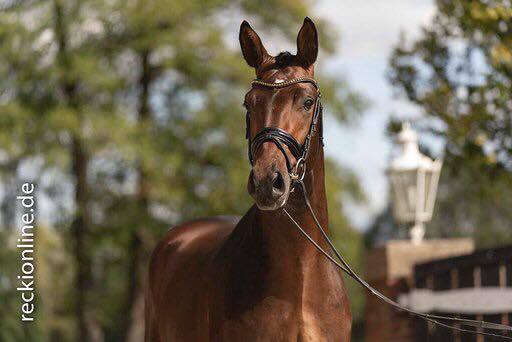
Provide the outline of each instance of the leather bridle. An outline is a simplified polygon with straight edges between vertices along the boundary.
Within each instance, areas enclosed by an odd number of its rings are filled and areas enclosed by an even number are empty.
[[[280,128],[276,127],[266,127],[259,131],[253,139],[251,139],[250,128],[250,115],[247,111],[246,118],[246,138],[248,141],[248,156],[252,166],[254,163],[254,156],[262,145],[266,142],[273,142],[282,153],[285,159],[288,172],[292,181],[303,180],[306,170],[306,162],[309,152],[312,140],[322,115],[321,93],[317,83],[314,79],[306,77],[299,77],[287,81],[275,83],[266,82],[259,80],[253,80],[251,86],[261,86],[273,89],[278,89],[301,83],[308,83],[313,84],[317,91],[317,95],[314,101],[313,115],[309,127],[309,129],[303,144],[300,144],[291,134]],[[285,149],[285,145],[296,160],[295,165],[293,165]],[[323,145],[323,139],[321,129],[320,132],[320,140]],[[320,122],[320,128],[322,127]]]
[[[398,310],[440,326],[462,332],[487,336],[498,337],[503,339],[512,340],[512,337],[499,334],[469,330],[461,327],[469,327],[504,331],[508,333],[512,332],[511,326],[478,320],[473,320],[422,313],[407,308],[387,297],[371,286],[354,271],[342,255],[337,250],[320,223],[310,203],[303,179],[306,171],[306,162],[313,137],[317,129],[322,113],[321,96],[318,84],[314,79],[306,77],[299,77],[284,82],[272,83],[256,80],[251,83],[253,87],[257,85],[273,89],[278,89],[299,83],[312,83],[317,90],[317,94],[314,105],[314,110],[308,133],[302,145],[290,134],[279,127],[264,127],[252,140],[250,134],[250,117],[248,111],[246,118],[246,138],[248,142],[248,152],[250,164],[254,164],[254,156],[264,142],[271,142],[275,144],[285,157],[287,167],[292,183],[292,190],[296,183],[300,185],[304,198],[305,204],[312,216],[316,226],[320,232],[322,237],[336,257],[338,261],[328,252],[323,249],[292,216],[284,206],[282,210],[292,223],[309,242],[332,263],[356,281],[377,298]],[[285,145],[297,161],[292,167]],[[320,142],[323,147],[323,137],[320,129]],[[459,325],[454,326],[448,323]]]

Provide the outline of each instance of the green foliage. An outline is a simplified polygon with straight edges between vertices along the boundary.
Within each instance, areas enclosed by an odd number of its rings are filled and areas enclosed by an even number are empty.
[[[20,341],[26,338],[26,331],[19,319],[21,309],[19,305],[20,300],[19,295],[15,289],[16,282],[15,284],[16,277],[19,273],[19,267],[20,267],[17,254],[15,248],[2,248],[0,251],[0,260],[2,267],[2,271],[0,274],[0,299],[2,303],[0,306],[0,317],[5,318],[11,316],[9,319],[3,319],[2,329],[0,331],[0,340],[5,341]],[[5,232],[1,232],[1,241],[6,242],[8,239],[8,234]]]
[[[134,301],[127,286],[131,277],[129,263],[134,253],[132,245],[134,234],[142,229],[143,245],[152,247],[170,226],[187,219],[216,214],[243,214],[251,202],[245,190],[249,171],[244,136],[244,119],[241,99],[253,76],[238,52],[226,40],[227,31],[221,20],[235,10],[254,20],[256,27],[266,27],[262,36],[277,34],[294,41],[301,20],[307,13],[306,2],[273,0],[272,4],[255,1],[197,0],[105,1],[104,0],[23,2],[0,14],[0,157],[2,183],[17,182],[23,170],[13,166],[22,165],[34,174],[42,192],[51,201],[50,225],[38,247],[41,254],[40,292],[41,326],[36,335],[42,340],[77,341],[75,320],[76,294],[73,287],[76,268],[73,222],[79,214],[76,193],[75,141],[80,142],[87,157],[86,180],[87,197],[84,209],[88,225],[85,238],[87,268],[91,270],[91,281],[86,297],[87,313],[106,340],[121,340],[124,333],[125,301]],[[331,206],[330,215],[336,241],[358,265],[361,241],[344,214],[342,203],[348,197],[363,199],[355,176],[330,162],[328,170],[327,188]],[[323,75],[322,82],[328,113],[341,121],[355,118],[364,107],[364,101],[341,81]],[[0,341],[37,340],[22,331],[17,324],[11,286],[0,287]],[[2,277],[11,278],[15,252],[7,248],[1,252]],[[148,208],[141,207],[136,188],[142,169],[147,186]],[[318,19],[322,48],[333,51],[328,38],[333,36],[327,24]],[[355,317],[361,308],[360,293],[351,287]],[[0,238],[2,244],[13,236],[13,230],[3,229]]]
[[[343,203],[348,199],[360,204],[365,203],[366,199],[365,195],[360,187],[356,176],[349,170],[341,167],[331,160],[327,158],[326,163],[326,184],[328,204],[329,220],[329,227],[333,236],[333,242],[337,248],[347,260],[352,268],[358,273],[361,274],[363,270],[363,236],[358,231],[354,230],[344,213],[345,212]],[[364,289],[350,277],[345,276],[345,284],[349,290],[351,307],[354,322],[362,322],[364,311]]]
[[[509,1],[492,1],[438,0],[436,14],[430,26],[423,28],[421,37],[413,42],[406,42],[404,36],[396,47],[390,61],[389,79],[399,93],[421,108],[425,116],[424,129],[446,141],[444,170],[441,177],[437,208],[434,221],[429,228],[436,235],[472,235],[482,245],[511,242],[512,236],[509,230],[511,194],[507,189],[512,183],[512,29],[510,22],[512,11]]]

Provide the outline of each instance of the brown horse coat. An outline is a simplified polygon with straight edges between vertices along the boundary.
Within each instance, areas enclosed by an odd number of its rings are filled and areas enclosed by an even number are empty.
[[[148,289],[146,299],[146,340],[162,342],[177,341],[350,341],[351,318],[347,294],[340,272],[303,238],[279,208],[284,205],[316,241],[326,248],[304,204],[299,188],[292,190],[281,152],[271,143],[265,143],[256,156],[248,187],[256,202],[242,218],[228,217],[207,218],[186,223],[172,229],[154,250],[149,268]],[[301,107],[316,89],[308,85],[298,84],[286,89],[275,91],[253,88],[246,97],[246,105],[251,113],[251,134],[271,125],[283,128],[300,141],[304,138],[310,117],[308,106]],[[246,22],[241,25],[240,39],[244,56],[250,66],[255,67],[258,78],[270,82],[304,76],[313,77],[313,67],[318,47],[316,29],[307,17],[298,37],[298,52],[296,56],[287,55],[280,59],[268,55],[258,36]],[[325,193],[323,148],[317,133],[312,144],[305,179],[312,205],[323,226],[327,227],[327,205]],[[282,180],[276,183],[277,173]]]

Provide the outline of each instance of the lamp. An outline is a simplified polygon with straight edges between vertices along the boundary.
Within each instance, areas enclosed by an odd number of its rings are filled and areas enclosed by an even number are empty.
[[[438,160],[434,161],[420,152],[418,146],[418,137],[415,131],[411,128],[409,123],[407,122],[402,125],[402,129],[398,136],[398,141],[401,146],[401,151],[399,155],[393,159],[387,172],[390,180],[393,209],[393,215],[398,222],[405,223],[415,223],[410,230],[410,236],[413,243],[418,244],[422,242],[425,232],[425,223],[431,220],[436,196],[439,177],[442,165],[442,161]]]

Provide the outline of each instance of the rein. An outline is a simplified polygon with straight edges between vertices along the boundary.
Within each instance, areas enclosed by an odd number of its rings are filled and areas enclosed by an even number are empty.
[[[437,325],[461,332],[512,340],[512,337],[499,334],[471,330],[458,327],[461,326],[512,332],[512,326],[478,320],[474,320],[428,314],[408,309],[382,294],[370,285],[355,272],[334,245],[320,223],[312,207],[307,194],[306,187],[303,181],[306,171],[306,162],[313,137],[317,129],[318,121],[322,113],[321,96],[319,86],[313,78],[301,77],[278,83],[271,83],[253,79],[251,86],[257,85],[273,89],[278,89],[299,83],[312,83],[317,90],[317,96],[315,100],[314,111],[308,133],[302,145],[290,134],[279,127],[264,127],[252,140],[250,134],[250,122],[249,111],[246,116],[246,138],[248,142],[248,153],[250,164],[254,164],[254,155],[264,142],[271,142],[275,144],[285,157],[287,167],[292,183],[292,190],[298,183],[302,191],[305,203],[323,239],[339,261],[321,247],[305,230],[283,206],[282,210],[293,224],[308,241],[333,264],[344,272],[377,298],[398,310]],[[296,164],[292,167],[285,145],[296,160]],[[319,140],[323,144],[322,131]],[[450,322],[460,326],[454,326],[444,322]]]
[[[512,331],[512,326],[477,320],[464,319],[460,318],[437,315],[433,315],[419,312],[409,309],[399,304],[381,293],[370,285],[353,270],[345,259],[336,248],[322,227],[313,210],[309,200],[304,182],[300,180],[296,182],[300,184],[306,205],[312,216],[316,226],[321,233],[322,237],[339,260],[341,264],[337,261],[315,241],[312,238],[291,215],[285,208],[282,209],[286,215],[294,225],[308,240],[317,249],[330,261],[337,267],[344,271],[348,275],[372,294],[382,301],[390,305],[398,310],[440,326],[462,332],[493,337],[498,337],[512,341],[512,337],[497,334],[470,330],[450,325],[440,321],[449,321],[463,326],[505,331],[509,332]]]

